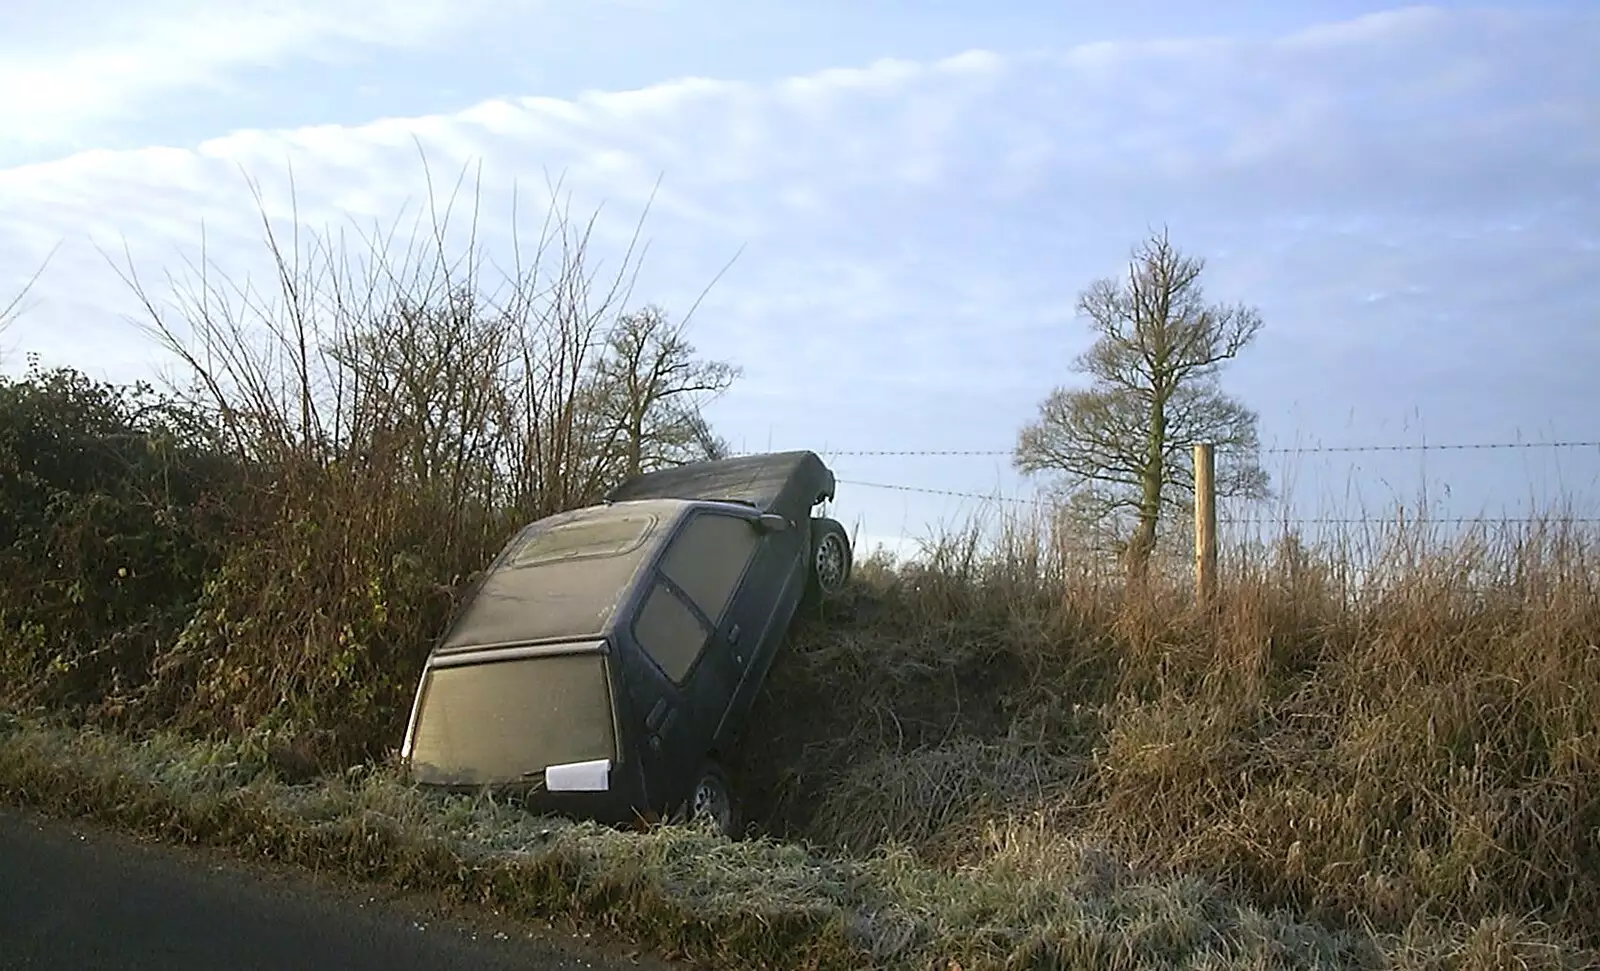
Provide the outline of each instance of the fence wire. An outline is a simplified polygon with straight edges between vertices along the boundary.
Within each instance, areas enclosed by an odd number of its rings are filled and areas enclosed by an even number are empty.
[[[1497,450],[1567,449],[1600,449],[1600,441],[1575,441],[1518,442],[1376,444],[1360,445],[1307,446],[1262,448],[1257,451],[1262,455],[1286,454],[1409,452]],[[967,450],[935,449],[861,450],[823,449],[818,454],[828,457],[1009,457],[1015,453],[1011,450]]]
[[[1404,453],[1446,451],[1559,450],[1600,449],[1600,440],[1559,440],[1552,441],[1425,443],[1395,444],[1358,444],[1264,448],[1260,454],[1297,454]],[[997,503],[1024,507],[1051,508],[1056,504],[1047,499],[1015,497],[885,482],[840,478],[838,483],[863,488]],[[826,458],[847,457],[975,457],[1000,458],[1014,455],[1010,450],[980,449],[821,449],[818,453]],[[1319,517],[1315,518],[1285,518],[1270,516],[1230,517],[1219,514],[1217,523],[1229,525],[1369,525],[1376,521],[1372,518]],[[1490,525],[1547,522],[1556,519],[1568,523],[1600,523],[1600,518],[1542,517],[1433,517],[1417,515],[1415,522],[1444,525]]]

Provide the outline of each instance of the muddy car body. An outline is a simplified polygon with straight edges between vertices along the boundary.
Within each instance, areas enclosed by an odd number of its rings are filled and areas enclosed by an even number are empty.
[[[702,463],[639,476],[613,491],[605,503],[543,519],[520,530],[494,560],[434,647],[419,683],[402,754],[412,778],[425,786],[513,791],[532,809],[617,824],[706,815],[727,832],[736,828],[736,805],[724,766],[800,603],[835,592],[848,576],[851,550],[840,524],[810,515],[815,504],[833,498],[834,476],[812,452],[789,452]]]

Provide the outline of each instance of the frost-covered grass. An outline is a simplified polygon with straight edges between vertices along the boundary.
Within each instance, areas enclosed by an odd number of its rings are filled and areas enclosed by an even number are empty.
[[[7,715],[0,723],[0,796],[50,813],[95,818],[139,835],[175,842],[207,845],[490,907],[504,915],[562,919],[678,959],[718,968],[1207,968],[1579,968],[1584,960],[1527,926],[1499,918],[1453,931],[1419,924],[1401,936],[1332,929],[1242,903],[1201,879],[1142,876],[1100,851],[1043,831],[1009,831],[1011,854],[998,853],[984,865],[952,872],[922,863],[906,849],[885,848],[854,860],[764,838],[731,843],[708,832],[679,827],[635,834],[541,817],[483,798],[441,796],[409,787],[384,768],[367,768],[300,786],[280,782],[264,754],[240,743],[204,743],[163,736],[134,740]],[[1053,861],[1047,869],[1018,866],[1019,854]]]

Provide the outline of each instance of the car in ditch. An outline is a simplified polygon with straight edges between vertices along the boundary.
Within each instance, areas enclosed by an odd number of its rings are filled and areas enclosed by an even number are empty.
[[[835,476],[813,451],[792,451],[694,463],[638,475],[612,491],[602,503],[548,517],[519,529],[483,573],[429,653],[417,689],[400,757],[411,779],[422,786],[509,793],[533,811],[624,826],[707,818],[724,834],[737,835],[740,816],[727,765],[769,670],[802,603],[838,594],[850,576],[853,553],[843,525],[812,510],[835,495]]]

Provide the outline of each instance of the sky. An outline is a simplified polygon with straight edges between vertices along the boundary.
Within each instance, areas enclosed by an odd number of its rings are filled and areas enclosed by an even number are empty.
[[[1184,252],[1203,258],[1208,298],[1257,307],[1266,325],[1222,379],[1254,411],[1269,449],[1600,441],[1600,271],[1600,7],[1591,0],[1403,7],[1349,0],[1060,4],[1014,0],[821,0],[783,5],[725,0],[199,1],[9,0],[0,22],[0,307],[47,261],[3,341],[5,370],[18,373],[26,354],[118,382],[150,376],[174,363],[135,323],[140,309],[108,253],[156,284],[200,255],[238,278],[268,275],[252,179],[277,224],[331,231],[409,216],[468,167],[478,174],[482,246],[504,255],[516,233],[536,236],[546,178],[561,178],[577,213],[602,207],[594,249],[614,262],[654,191],[644,231],[650,245],[633,298],[681,317],[701,295],[689,336],[704,355],[741,366],[744,376],[708,410],[716,428],[742,450],[809,448],[825,452],[841,483],[833,515],[896,550],[987,507],[957,492],[1028,501],[1045,482],[1013,473],[1008,450],[1053,387],[1083,384],[1070,365],[1091,339],[1073,304],[1092,280],[1124,273],[1132,246],[1161,226]],[[1559,495],[1600,517],[1600,447],[1268,453],[1279,500],[1267,511],[1224,506],[1225,517],[1359,518],[1428,496],[1441,516],[1518,515]],[[980,455],[862,456],[881,451],[965,451]]]

